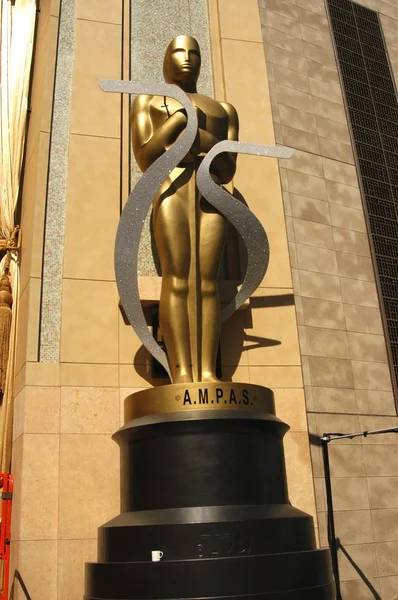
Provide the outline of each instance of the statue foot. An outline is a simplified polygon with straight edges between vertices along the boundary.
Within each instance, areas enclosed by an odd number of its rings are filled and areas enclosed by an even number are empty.
[[[177,384],[186,383],[190,383],[194,380],[191,373],[179,373],[173,375],[173,383],[179,383]]]
[[[218,382],[220,381],[213,372],[203,372],[202,375],[202,381],[205,382]]]

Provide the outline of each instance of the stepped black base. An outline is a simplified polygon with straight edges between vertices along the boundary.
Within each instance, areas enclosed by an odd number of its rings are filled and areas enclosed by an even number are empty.
[[[136,418],[114,435],[121,448],[122,514],[99,529],[99,563],[86,565],[86,600],[202,599],[305,600],[334,600],[334,587],[328,550],[316,550],[312,517],[292,507],[289,503],[287,494],[282,439],[288,427],[271,414],[228,410],[200,411]],[[163,551],[161,562],[151,562],[152,550]]]

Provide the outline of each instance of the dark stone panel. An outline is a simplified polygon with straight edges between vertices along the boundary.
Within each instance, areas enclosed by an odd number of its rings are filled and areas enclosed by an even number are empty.
[[[396,141],[398,134],[398,103],[394,80],[391,72],[379,18],[376,12],[347,0],[328,0],[329,14],[338,56],[349,116],[351,123],[357,157],[357,166],[362,180],[370,227],[370,234],[373,239],[375,264],[381,276],[379,290],[387,317],[385,324],[389,339],[389,355],[393,376],[398,373],[398,315],[396,310],[391,310],[391,299],[398,298],[398,262],[390,260],[398,257],[398,195],[396,189],[398,185],[398,154]]]

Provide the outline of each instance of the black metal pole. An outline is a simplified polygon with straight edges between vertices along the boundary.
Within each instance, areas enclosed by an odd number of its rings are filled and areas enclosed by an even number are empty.
[[[341,595],[340,582],[337,545],[336,540],[333,507],[333,503],[331,483],[330,465],[329,461],[328,444],[331,439],[325,436],[321,438],[325,479],[326,496],[327,504],[327,524],[328,540],[330,548],[333,572],[335,580],[336,590],[336,600],[343,600]]]

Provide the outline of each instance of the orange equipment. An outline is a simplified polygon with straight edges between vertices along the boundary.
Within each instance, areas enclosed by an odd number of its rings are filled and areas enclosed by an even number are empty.
[[[3,561],[2,570],[2,586],[0,590],[0,599],[8,600],[9,586],[10,551],[11,522],[12,502],[14,479],[13,475],[6,473],[0,473],[0,488],[2,488],[1,501],[0,543],[0,560]]]

